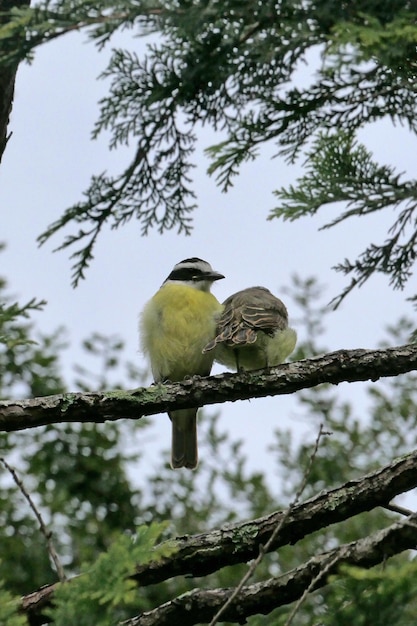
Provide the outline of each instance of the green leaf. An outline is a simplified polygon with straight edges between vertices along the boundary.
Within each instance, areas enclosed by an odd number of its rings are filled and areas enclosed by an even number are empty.
[[[138,610],[146,605],[146,600],[139,598],[136,583],[129,577],[135,572],[135,566],[146,563],[152,560],[156,561],[175,552],[175,546],[171,541],[156,545],[162,534],[167,531],[168,522],[155,523],[139,527],[134,536],[126,534],[119,535],[111,545],[106,553],[102,553],[94,563],[83,565],[80,575],[76,578],[59,586],[54,596],[54,607],[48,611],[57,626],[86,626],[93,623],[97,626],[109,626],[129,616],[129,609]]]

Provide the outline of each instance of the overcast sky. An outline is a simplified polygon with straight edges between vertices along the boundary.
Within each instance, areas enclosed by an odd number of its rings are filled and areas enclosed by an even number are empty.
[[[200,132],[196,157],[197,167],[193,173],[199,208],[194,214],[194,229],[190,238],[171,232],[140,237],[140,223],[130,223],[117,231],[104,230],[95,251],[95,258],[83,281],[75,291],[71,286],[71,263],[66,252],[51,253],[61,241],[61,234],[42,248],[37,247],[36,237],[69,206],[80,199],[92,175],[107,169],[116,173],[122,170],[132,155],[129,149],[109,153],[106,137],[91,142],[90,134],[98,115],[97,101],[106,93],[106,83],[96,78],[105,67],[110,51],[99,52],[78,35],[72,35],[38,49],[34,64],[21,66],[18,73],[14,106],[9,130],[13,132],[0,168],[0,202],[2,221],[0,240],[7,242],[7,249],[1,256],[1,275],[7,277],[12,292],[22,303],[34,296],[48,300],[46,311],[34,315],[34,320],[45,331],[52,332],[59,324],[67,327],[70,346],[65,358],[67,380],[72,380],[71,364],[81,359],[80,342],[93,331],[119,335],[128,342],[127,358],[143,364],[138,348],[137,327],[138,313],[178,261],[191,256],[202,257],[227,278],[214,285],[213,291],[220,301],[237,290],[254,285],[264,285],[277,295],[295,272],[303,279],[313,275],[325,286],[328,301],[340,292],[347,280],[330,268],[347,257],[354,258],[371,239],[376,243],[383,241],[392,218],[391,214],[353,221],[335,229],[319,232],[319,228],[337,208],[331,207],[317,217],[289,223],[266,219],[275,202],[272,190],[294,181],[301,171],[300,166],[286,166],[281,159],[271,159],[275,147],[265,146],[256,162],[245,165],[230,192],[223,195],[206,173],[208,163],[203,150],[219,138],[207,130]],[[374,348],[383,336],[385,327],[413,309],[404,299],[413,292],[411,284],[407,294],[392,291],[384,277],[373,280],[347,298],[339,309],[328,316],[326,336],[321,340],[332,350],[343,348]],[[297,405],[292,398],[279,398],[222,405],[223,424],[241,433],[252,466],[264,468],[264,450],[276,425],[290,423],[300,436],[312,436],[309,425],[295,415]],[[405,130],[382,122],[362,134],[381,162],[394,164],[404,171],[415,162],[415,143]],[[165,447],[169,445],[170,427],[166,416],[155,416],[155,442]],[[291,324],[297,329],[296,314],[289,305]],[[141,38],[134,43],[137,51],[144,50],[145,42]],[[123,45],[123,38],[119,37],[117,43]]]

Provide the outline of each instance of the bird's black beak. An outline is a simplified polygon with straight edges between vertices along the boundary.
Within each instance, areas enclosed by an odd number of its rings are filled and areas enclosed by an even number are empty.
[[[204,279],[214,281],[225,278],[225,276],[217,272],[213,271],[206,274],[204,274]]]

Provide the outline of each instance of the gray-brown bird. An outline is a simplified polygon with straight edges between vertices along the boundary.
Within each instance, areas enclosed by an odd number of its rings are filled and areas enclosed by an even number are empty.
[[[204,346],[203,353],[214,350],[214,360],[231,369],[242,370],[253,370],[277,365],[283,362],[295,348],[297,337],[296,332],[288,326],[288,312],[283,302],[264,287],[256,286],[239,291],[226,299],[223,304],[223,311],[217,323],[216,337]]]

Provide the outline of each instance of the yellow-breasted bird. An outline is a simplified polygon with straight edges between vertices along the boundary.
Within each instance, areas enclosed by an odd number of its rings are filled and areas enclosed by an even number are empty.
[[[210,374],[214,353],[203,353],[203,348],[215,335],[217,319],[222,309],[221,305],[210,291],[213,282],[223,278],[223,275],[213,270],[209,263],[198,258],[188,258],[175,265],[161,287],[145,306],[140,320],[141,349],[149,359],[155,382],[170,381],[179,381],[192,375],[206,376]],[[197,466],[198,459],[197,442],[196,408],[172,411],[169,415],[172,422],[172,443],[171,464],[174,469],[182,467],[193,469]]]
[[[274,366],[283,362],[295,348],[297,337],[296,332],[288,326],[288,312],[283,302],[264,287],[256,286],[239,291],[226,299],[223,304],[223,311],[217,322],[216,335],[203,349],[204,355],[213,351],[215,360],[229,368],[238,370],[251,370]]]

